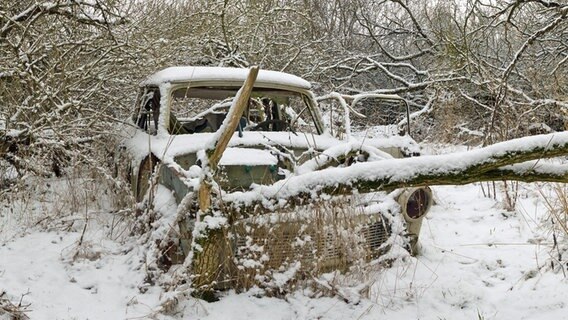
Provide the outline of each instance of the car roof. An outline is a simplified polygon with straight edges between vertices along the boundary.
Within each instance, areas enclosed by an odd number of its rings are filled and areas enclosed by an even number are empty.
[[[181,66],[176,67],[170,67],[157,72],[150,76],[144,81],[140,83],[140,86],[158,86],[164,83],[189,83],[194,83],[198,85],[211,86],[242,86],[248,75],[250,69],[240,68],[213,67]],[[255,87],[308,90],[312,87],[309,82],[297,76],[282,72],[265,70],[260,70],[255,83]]]

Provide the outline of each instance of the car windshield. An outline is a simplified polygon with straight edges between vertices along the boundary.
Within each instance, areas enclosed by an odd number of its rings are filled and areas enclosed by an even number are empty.
[[[307,102],[307,97],[300,93],[286,90],[259,88],[255,88],[252,93],[238,129],[245,131],[283,131],[317,133],[313,118]],[[228,111],[239,88],[235,87],[184,87],[173,90],[170,105],[170,121],[168,130],[173,134],[189,134],[203,132],[214,132],[219,129]]]

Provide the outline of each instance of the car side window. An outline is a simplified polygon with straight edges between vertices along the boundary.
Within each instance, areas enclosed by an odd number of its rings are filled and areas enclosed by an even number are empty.
[[[312,113],[307,102],[303,96],[297,95],[293,95],[286,97],[287,98],[279,103],[282,109],[283,117],[288,120],[293,131],[297,131],[305,133],[318,134],[314,121],[314,118]]]
[[[146,88],[140,98],[138,106],[138,113],[136,121],[137,126],[151,135],[155,135],[157,132],[158,122],[160,103],[160,94],[158,88]]]

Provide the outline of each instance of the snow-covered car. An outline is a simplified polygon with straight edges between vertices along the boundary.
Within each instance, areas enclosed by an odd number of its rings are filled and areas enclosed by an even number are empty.
[[[408,188],[389,193],[353,194],[355,190],[346,190],[341,197],[329,197],[324,190],[306,190],[321,193],[306,205],[290,205],[295,199],[279,199],[278,192],[293,178],[320,170],[322,182],[331,167],[349,167],[358,162],[413,156],[420,152],[417,143],[407,134],[376,138],[355,139],[349,135],[349,116],[341,129],[342,139],[335,136],[323,117],[310,83],[299,77],[281,72],[260,70],[244,111],[213,176],[212,192],[221,200],[214,205],[219,209],[226,203],[240,203],[247,210],[229,209],[214,215],[227,226],[223,239],[208,255],[208,281],[219,284],[236,270],[253,269],[261,273],[268,268],[278,270],[284,265],[293,266],[295,260],[301,261],[301,270],[329,270],[349,263],[354,246],[359,248],[365,258],[376,258],[388,248],[388,240],[393,231],[393,216],[403,217],[411,251],[415,249],[422,220],[430,207],[432,200],[430,188]],[[197,189],[204,178],[203,165],[207,160],[206,150],[210,150],[224,128],[224,122],[234,105],[235,97],[250,73],[248,69],[210,67],[171,67],[155,73],[142,82],[127,140],[123,144],[132,165],[127,171],[135,197],[139,202],[170,203],[169,210],[162,207],[157,229],[163,228],[155,233],[156,239],[170,237],[167,244],[169,251],[163,265],[179,264],[192,251],[192,238],[198,218]],[[266,196],[272,189],[275,201],[267,204],[258,194]],[[344,107],[346,101],[339,95],[328,95],[325,99],[337,98]],[[355,240],[344,240],[345,234],[358,234]],[[232,266],[220,268],[219,261],[225,261]],[[378,98],[400,100],[396,95]],[[262,200],[255,207],[253,198]]]

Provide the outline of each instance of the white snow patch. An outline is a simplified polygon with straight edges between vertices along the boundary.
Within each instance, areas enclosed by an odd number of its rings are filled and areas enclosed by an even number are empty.
[[[249,165],[253,166],[258,165],[276,165],[278,161],[277,157],[272,154],[268,151],[258,149],[246,148],[227,148],[223,154],[221,159],[219,163],[221,165]]]
[[[159,289],[152,288],[144,294],[139,293],[138,287],[144,281],[144,273],[140,271],[136,250],[125,253],[119,251],[105,253],[95,260],[79,259],[71,263],[62,257],[76,246],[81,233],[71,232],[34,232],[24,237],[15,239],[0,246],[0,292],[5,291],[18,298],[22,297],[22,303],[30,305],[28,314],[31,319],[113,319],[150,316],[159,299]],[[103,245],[110,246],[109,242]]]

